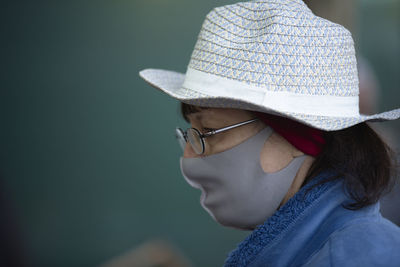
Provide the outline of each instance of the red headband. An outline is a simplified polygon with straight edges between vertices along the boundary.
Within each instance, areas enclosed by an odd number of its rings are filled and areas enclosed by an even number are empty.
[[[255,112],[256,116],[262,121],[283,137],[290,143],[295,147],[304,153],[312,156],[316,156],[323,150],[323,146],[326,142],[323,136],[324,131],[314,128],[310,127],[299,122],[282,117],[264,113]]]

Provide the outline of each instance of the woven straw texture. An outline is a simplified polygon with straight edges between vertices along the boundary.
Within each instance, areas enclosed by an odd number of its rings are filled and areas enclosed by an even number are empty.
[[[302,0],[257,0],[218,7],[209,12],[204,21],[187,68],[257,87],[267,92],[286,92],[304,95],[317,96],[357,97],[359,92],[357,66],[353,40],[349,31],[342,26],[314,15]],[[400,115],[400,109],[370,116],[338,117],[303,114],[301,110],[297,112],[285,112],[244,100],[240,95],[215,97],[200,91],[184,87],[185,74],[165,70],[147,69],[140,72],[140,76],[153,86],[186,103],[200,106],[244,109],[272,113],[288,117],[314,127],[325,130],[336,130],[343,129],[364,121],[379,121],[397,119]]]
[[[302,1],[283,0],[278,2],[270,1],[256,1],[241,3],[214,8],[206,17],[190,60],[189,67],[201,71],[254,85],[274,91],[285,91],[324,95],[353,96],[358,94],[358,79],[353,41],[350,33],[342,26],[323,19],[314,15]]]

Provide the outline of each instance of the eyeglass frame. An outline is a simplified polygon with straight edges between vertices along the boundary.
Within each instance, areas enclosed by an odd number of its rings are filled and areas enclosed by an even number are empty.
[[[181,128],[176,126],[176,132],[179,131],[181,135],[184,139],[187,144],[188,142],[187,132],[190,128],[191,129],[195,130],[200,138],[201,143],[202,147],[202,152],[199,154],[195,152],[196,154],[200,155],[204,154],[205,150],[205,142],[204,138],[235,128],[254,122],[259,120],[259,118],[254,118],[249,120],[238,123],[210,131],[206,132],[207,133],[202,133],[197,129],[193,127],[189,128],[188,127],[185,131]],[[177,139],[178,138],[182,138],[181,137],[176,134]],[[192,142],[191,144],[189,140],[190,145],[193,147]]]

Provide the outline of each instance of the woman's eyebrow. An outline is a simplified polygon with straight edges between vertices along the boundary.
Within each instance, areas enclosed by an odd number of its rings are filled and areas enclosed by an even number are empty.
[[[202,116],[200,111],[195,111],[197,112],[191,112],[188,114],[185,115],[190,119],[190,118],[195,119],[201,121],[203,116]]]
[[[188,113],[188,117],[193,117],[191,118],[195,119],[201,123],[202,125],[211,124],[210,127],[214,125],[217,121],[216,121],[214,116],[211,116],[211,114],[205,114],[203,113],[208,111],[202,110],[199,111],[193,112],[189,114]]]
[[[215,117],[203,116],[202,117],[200,120],[200,122],[203,126],[213,128],[217,128],[222,127],[221,122],[216,119]]]

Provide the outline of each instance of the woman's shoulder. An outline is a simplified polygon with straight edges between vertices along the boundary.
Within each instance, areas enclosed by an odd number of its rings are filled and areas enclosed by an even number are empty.
[[[362,218],[354,220],[333,232],[321,248],[317,251],[314,254],[304,266],[400,266],[400,228],[383,217],[378,216],[376,217]]]
[[[367,252],[367,249],[371,249],[371,252],[375,254],[380,254],[388,256],[391,250],[395,251],[400,260],[400,229],[400,228],[383,217],[377,217],[375,218],[361,219],[352,221],[350,224],[346,225],[341,229],[339,229],[332,234],[329,239],[331,246],[334,246],[334,251],[338,252],[347,253],[346,251],[360,252]]]

